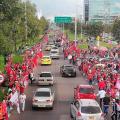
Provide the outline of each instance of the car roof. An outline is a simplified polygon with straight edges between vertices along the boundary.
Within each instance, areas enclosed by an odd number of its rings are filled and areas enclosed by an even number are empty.
[[[51,51],[57,51],[58,53],[59,49],[51,49]]]
[[[93,86],[91,85],[87,85],[81,84],[83,85],[78,85],[79,88],[93,88]]]
[[[62,65],[65,67],[74,67],[71,65]]]
[[[77,101],[79,102],[81,106],[98,106],[99,108],[99,105],[97,101],[93,99],[81,99]]]
[[[47,91],[45,92],[52,90],[49,88],[38,88],[37,87],[36,92],[43,91]]]
[[[42,56],[45,57],[51,57],[47,55],[44,55],[46,56]]]
[[[50,73],[51,75],[51,72],[49,72],[43,71],[45,72],[41,72],[40,74],[45,73]]]

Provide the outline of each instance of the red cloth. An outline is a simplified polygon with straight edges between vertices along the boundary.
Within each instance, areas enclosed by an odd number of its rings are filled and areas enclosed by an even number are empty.
[[[93,78],[93,74],[92,73],[88,73],[87,76],[88,80],[92,80]]]
[[[106,87],[105,82],[106,81],[100,81],[98,84],[99,89],[104,89]]]
[[[44,42],[48,42],[48,36],[46,34],[43,39],[44,39]]]
[[[24,93],[25,87],[24,86],[20,86],[20,93]]]

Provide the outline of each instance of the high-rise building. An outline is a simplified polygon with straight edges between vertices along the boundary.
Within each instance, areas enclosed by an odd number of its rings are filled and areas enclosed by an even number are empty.
[[[101,21],[107,24],[111,23],[116,17],[120,15],[120,5],[119,0],[84,0],[84,18],[86,23],[87,19],[86,19],[87,17],[89,22],[90,22],[93,21],[91,22],[96,21]]]
[[[84,12],[85,22],[88,22],[89,20],[89,0],[84,0],[84,4],[85,6],[84,7],[85,11]]]

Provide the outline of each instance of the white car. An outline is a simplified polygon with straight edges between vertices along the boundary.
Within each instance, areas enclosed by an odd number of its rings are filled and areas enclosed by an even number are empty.
[[[59,59],[60,55],[59,56],[59,51],[55,50],[51,50],[50,53],[50,57],[53,59]]]
[[[51,49],[51,51],[55,51],[59,52],[59,48],[55,46],[54,45]]]
[[[51,88],[37,88],[33,97],[32,102],[32,107],[33,109],[37,107],[40,108],[49,108],[53,109],[54,99],[54,92],[52,92]]]
[[[93,99],[78,99],[80,100],[76,100],[71,103],[70,110],[71,118],[72,116],[73,120],[104,120],[104,117],[101,109],[97,101]]]
[[[39,75],[37,83],[39,84],[37,85],[53,85],[54,82],[53,77],[51,72],[41,72]]]

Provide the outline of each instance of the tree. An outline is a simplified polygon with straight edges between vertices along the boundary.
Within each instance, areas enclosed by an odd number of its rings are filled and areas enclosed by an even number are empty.
[[[120,42],[120,19],[116,19],[114,22],[112,30],[113,35],[118,42]]]
[[[47,20],[43,17],[39,20],[36,14],[36,6],[28,1],[27,3],[26,1],[26,8],[27,26],[27,31],[28,29],[27,36],[27,40],[25,39],[26,37],[25,17],[25,2],[22,2],[22,0],[0,0],[0,35],[0,46],[1,44],[0,50],[0,54],[3,54],[7,52],[16,52],[19,46],[21,46],[27,43],[32,39],[36,37],[41,33],[44,33],[45,29],[46,28],[48,24]]]
[[[97,22],[95,23],[87,24],[85,29],[86,33],[90,36],[94,36],[95,37],[99,35],[103,32],[103,26],[101,22]]]

